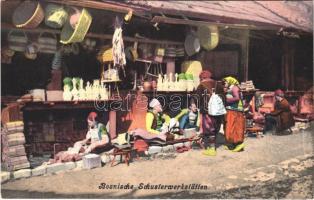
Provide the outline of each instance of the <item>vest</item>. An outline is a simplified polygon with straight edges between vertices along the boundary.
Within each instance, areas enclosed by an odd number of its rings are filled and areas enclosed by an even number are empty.
[[[162,118],[162,114],[153,114],[155,113],[151,111],[147,111],[150,113],[154,115],[154,117],[152,125],[152,129],[160,131],[161,127],[162,127],[162,124],[166,121]]]

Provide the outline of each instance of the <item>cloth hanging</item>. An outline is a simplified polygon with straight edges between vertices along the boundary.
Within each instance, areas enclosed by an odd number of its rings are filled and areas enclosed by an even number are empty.
[[[113,35],[112,42],[113,49],[112,47],[113,55],[113,57],[114,65],[122,66],[126,65],[126,61],[124,49],[124,45],[122,35],[122,30],[121,23],[118,18],[116,18],[115,31]]]

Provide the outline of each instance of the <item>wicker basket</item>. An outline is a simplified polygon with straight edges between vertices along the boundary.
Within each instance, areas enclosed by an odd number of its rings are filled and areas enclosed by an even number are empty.
[[[218,27],[216,26],[200,26],[197,31],[197,35],[200,41],[202,47],[207,50],[211,50],[215,48],[218,44],[219,40],[219,34]]]
[[[43,53],[54,54],[57,50],[57,38],[55,34],[47,32],[42,32],[38,37],[38,39],[39,51]]]
[[[8,41],[9,45],[8,45],[10,50],[16,51],[19,52],[23,52],[27,49],[26,48],[28,42],[28,38],[25,32],[21,31],[17,31],[11,30],[8,34]]]
[[[187,36],[186,35],[184,46],[185,46],[185,50],[188,56],[191,56],[199,52],[200,50],[200,41],[198,37],[196,36],[194,32],[189,33]]]
[[[48,4],[46,8],[45,9],[45,24],[50,27],[53,28],[61,28],[65,23],[68,18],[68,14],[65,9],[61,6],[54,4]]]
[[[19,5],[14,12],[13,15],[12,19],[13,23],[16,27],[31,28],[35,28],[41,23],[44,18],[44,12],[39,2],[35,1],[25,1]]]
[[[99,52],[97,58],[101,63],[108,62],[112,62],[113,60],[113,52],[112,48],[111,48],[107,46],[103,47]]]
[[[66,24],[65,24],[61,32],[61,38],[60,42],[64,44],[67,44],[77,42],[82,42],[89,28],[92,21],[92,18],[88,11],[84,8],[83,8],[77,24],[74,30],[68,20]]]

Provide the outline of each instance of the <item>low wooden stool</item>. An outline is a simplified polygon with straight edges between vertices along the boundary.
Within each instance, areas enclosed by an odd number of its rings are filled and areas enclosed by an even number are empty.
[[[259,132],[263,132],[263,128],[262,127],[254,126],[252,127],[247,127],[246,129],[246,133],[250,132],[251,133],[255,133],[257,138],[261,138],[260,137],[257,133]]]
[[[131,148],[123,148],[125,149],[114,148],[114,150],[112,154],[114,157],[111,162],[111,167],[115,166],[114,165],[116,156],[120,155],[121,156],[120,163],[122,158],[124,155],[125,162],[129,167],[129,161],[131,156],[130,152],[131,154]]]

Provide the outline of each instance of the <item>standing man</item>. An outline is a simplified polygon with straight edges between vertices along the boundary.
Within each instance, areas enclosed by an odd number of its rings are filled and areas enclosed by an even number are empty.
[[[199,75],[200,79],[200,83],[196,91],[200,98],[200,112],[202,116],[202,126],[203,140],[205,149],[202,153],[207,156],[216,156],[216,138],[217,134],[219,131],[223,118],[222,116],[212,116],[208,114],[208,102],[214,88],[215,90],[216,82],[216,81],[211,78],[212,74],[211,72],[207,70],[203,70]]]

